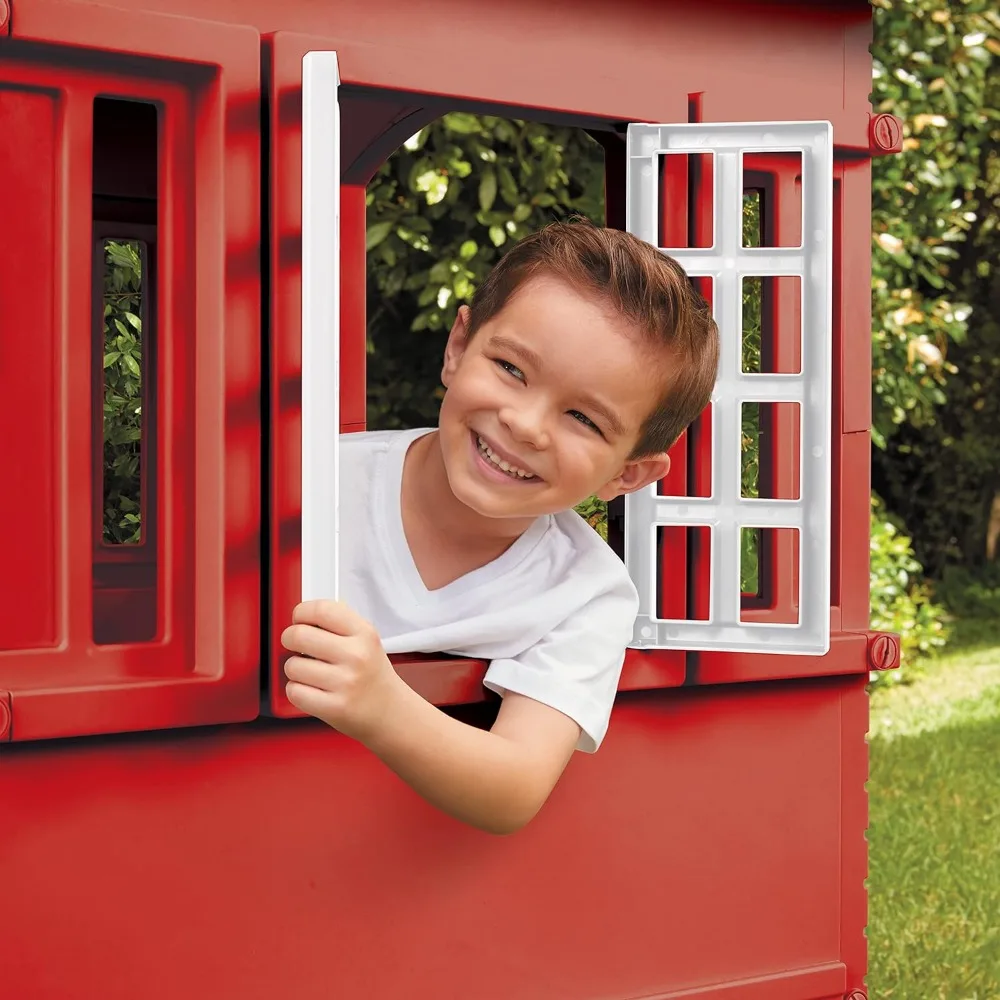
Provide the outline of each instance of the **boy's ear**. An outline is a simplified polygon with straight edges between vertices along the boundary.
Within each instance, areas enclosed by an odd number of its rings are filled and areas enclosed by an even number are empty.
[[[624,494],[634,492],[666,477],[670,468],[671,462],[667,451],[645,457],[641,459],[628,461],[619,475],[605,485],[596,495],[601,500],[610,501]]]
[[[442,383],[447,388],[464,354],[469,342],[469,326],[470,310],[468,306],[462,305],[458,310],[455,321],[450,332],[444,353],[444,358],[441,376]]]

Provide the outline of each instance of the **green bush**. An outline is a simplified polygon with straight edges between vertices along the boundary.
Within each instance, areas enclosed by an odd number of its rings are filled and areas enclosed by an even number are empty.
[[[371,429],[436,425],[440,397],[440,368],[445,340],[460,305],[469,303],[478,284],[510,244],[552,221],[578,215],[604,224],[604,160],[602,147],[583,130],[462,113],[449,113],[422,129],[386,160],[367,188],[368,305],[367,421]]]
[[[968,253],[995,221],[996,210],[987,176],[994,171],[1000,116],[995,58],[1000,51],[1000,21],[993,0],[967,0],[951,4],[937,0],[873,0],[874,33],[872,102],[875,111],[896,114],[903,123],[903,153],[874,159],[872,164],[874,440],[881,448],[900,424],[924,425],[932,421],[956,369],[950,362],[950,345],[964,338],[969,311],[967,273],[977,257]]]
[[[872,674],[874,684],[890,684],[905,680],[920,668],[922,659],[945,646],[948,634],[945,624],[945,608],[934,602],[929,585],[922,578],[922,567],[914,555],[911,540],[902,530],[897,520],[887,514],[880,500],[872,496],[870,548],[871,628],[900,634],[901,640],[901,666],[899,670]]]
[[[103,541],[110,543],[136,544],[141,538],[140,471],[142,420],[141,396],[142,380],[142,247],[138,242],[108,240],[104,246],[104,352],[103,359],[104,381],[103,417],[104,441],[103,468]]]
[[[575,509],[601,536],[606,542],[608,537],[608,516],[607,503],[596,497],[591,497],[578,505]]]
[[[874,414],[873,488],[914,533],[914,549],[926,571],[937,580],[949,565],[980,566],[984,561],[989,510],[1000,485],[1000,202],[1000,18],[994,0],[873,0],[875,25],[873,101],[875,111],[895,113],[903,121],[903,153],[876,159],[872,162]]]
[[[935,588],[938,597],[952,615],[964,619],[987,620],[995,623],[1000,622],[1000,565],[988,564],[974,571],[964,566],[951,566],[946,568]]]

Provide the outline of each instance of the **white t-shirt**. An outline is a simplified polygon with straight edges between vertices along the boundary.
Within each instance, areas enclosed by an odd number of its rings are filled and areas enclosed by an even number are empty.
[[[400,498],[403,462],[409,445],[429,429],[352,433],[341,438],[341,594],[346,603],[376,626],[387,653],[442,652],[491,661],[483,683],[498,694],[513,691],[555,708],[581,725],[580,751],[595,752],[605,734],[638,607],[637,592],[621,560],[580,516],[571,510],[539,518],[500,557],[437,590],[427,590],[414,563],[403,529]]]

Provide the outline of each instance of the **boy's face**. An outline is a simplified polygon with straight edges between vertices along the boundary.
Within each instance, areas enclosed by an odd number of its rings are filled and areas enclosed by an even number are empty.
[[[487,517],[539,516],[565,510],[594,494],[606,500],[640,488],[665,476],[670,464],[666,453],[631,461],[627,458],[638,441],[642,426],[658,400],[666,372],[663,362],[610,310],[557,279],[542,275],[525,283],[499,313],[468,339],[468,309],[462,306],[446,347],[442,378],[447,389],[440,413],[440,440],[450,487],[460,502]]]

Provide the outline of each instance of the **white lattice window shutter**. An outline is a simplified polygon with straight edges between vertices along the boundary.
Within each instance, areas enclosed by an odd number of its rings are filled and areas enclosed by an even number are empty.
[[[656,246],[660,220],[659,157],[668,154],[712,154],[714,234],[711,248],[660,248],[680,262],[690,276],[712,278],[714,316],[719,327],[722,347],[718,380],[712,398],[711,497],[659,497],[655,484],[625,498],[625,564],[639,591],[640,605],[632,643],[634,647],[823,655],[829,648],[831,527],[832,236],[833,162],[832,126],[827,122],[786,122],[658,125],[630,124],[627,139],[627,230]],[[750,276],[801,277],[802,362],[799,374],[759,374],[742,372],[742,278]],[[746,498],[741,495],[741,412],[744,402],[800,404],[800,498],[792,500]],[[802,160],[802,244],[797,247],[744,247],[742,235],[743,154],[760,152],[799,152]],[[799,611],[797,624],[741,622],[740,543],[742,528],[790,528],[799,530]],[[703,526],[711,529],[710,611],[705,621],[661,619],[657,616],[656,535],[661,526]]]

